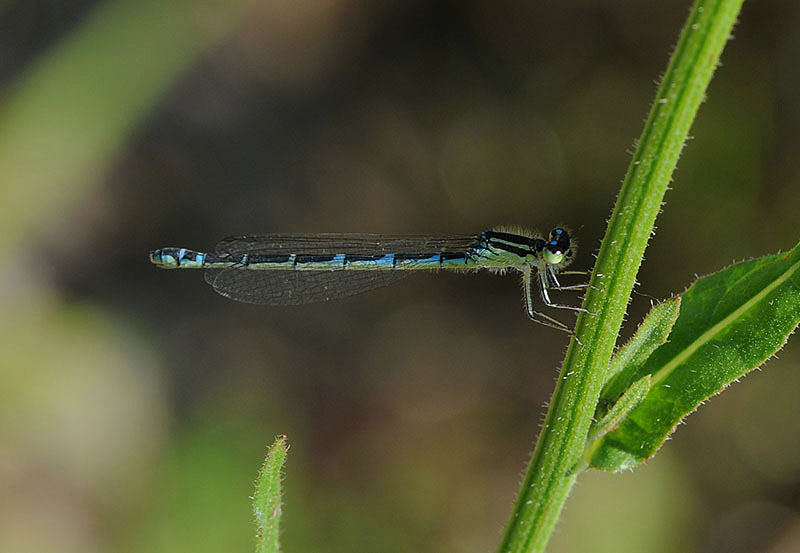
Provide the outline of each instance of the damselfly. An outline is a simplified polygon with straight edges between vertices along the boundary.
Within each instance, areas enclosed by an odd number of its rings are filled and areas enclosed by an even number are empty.
[[[475,235],[416,236],[408,235],[328,234],[290,235],[286,234],[233,236],[216,245],[216,253],[205,253],[183,248],[161,248],[151,252],[150,261],[157,266],[168,269],[206,269],[205,280],[221,295],[246,303],[280,305],[305,304],[353,295],[392,283],[413,271],[434,270],[467,271],[485,269],[500,273],[514,269],[522,274],[525,307],[530,318],[536,322],[568,332],[571,328],[556,319],[533,308],[532,289],[535,285],[543,301],[549,307],[579,311],[583,309],[553,302],[548,291],[582,289],[587,285],[561,286],[557,276],[573,259],[575,246],[567,229],[554,228],[547,239],[514,229],[487,230]]]

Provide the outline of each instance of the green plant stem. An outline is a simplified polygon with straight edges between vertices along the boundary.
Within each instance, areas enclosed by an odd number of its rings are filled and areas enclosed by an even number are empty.
[[[279,535],[282,510],[282,494],[281,485],[282,471],[288,451],[288,440],[286,435],[278,435],[269,449],[264,463],[256,480],[256,486],[252,503],[255,520],[257,525],[256,546],[256,553],[280,553]]]
[[[641,261],[658,212],[689,130],[740,10],[743,0],[696,0],[669,64],[615,205],[583,305],[591,314],[580,314],[576,327],[576,338],[570,343],[539,439],[498,551],[502,553],[526,553],[544,550],[577,475],[577,469],[607,369]]]

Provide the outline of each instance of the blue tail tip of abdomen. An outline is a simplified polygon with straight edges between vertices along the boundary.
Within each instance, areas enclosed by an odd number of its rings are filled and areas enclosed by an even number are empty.
[[[177,260],[175,256],[171,254],[169,249],[163,248],[165,249],[160,248],[151,251],[149,257],[152,264],[161,268],[174,268],[178,266]]]

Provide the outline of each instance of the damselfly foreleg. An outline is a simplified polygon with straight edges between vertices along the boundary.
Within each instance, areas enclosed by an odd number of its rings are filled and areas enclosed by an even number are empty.
[[[583,283],[574,285],[562,286],[559,281],[557,275],[574,275],[572,274],[588,275],[588,273],[580,271],[564,271],[558,272],[552,267],[546,265],[547,275],[553,285],[547,287],[552,290],[565,291],[580,290],[588,288],[592,285],[588,283]]]

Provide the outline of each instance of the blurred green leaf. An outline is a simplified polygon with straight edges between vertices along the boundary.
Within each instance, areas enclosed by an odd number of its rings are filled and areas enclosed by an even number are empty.
[[[279,435],[269,449],[264,463],[259,473],[256,483],[256,488],[253,500],[253,510],[257,524],[257,542],[256,549],[257,553],[279,553],[280,549],[279,541],[280,521],[282,512],[281,493],[281,482],[282,470],[288,449],[287,436]]]
[[[0,135],[0,190],[4,195],[4,217],[0,219],[0,247],[19,247],[19,239],[55,220],[52,215],[96,184],[108,165],[134,130],[142,124],[169,88],[196,63],[199,57],[236,27],[252,4],[246,0],[200,3],[183,0],[164,2],[153,0],[108,0],[97,4],[73,29],[35,60],[14,82],[4,89],[0,109],[3,131]]]
[[[669,341],[657,349],[632,377],[638,379],[652,374],[652,385],[647,396],[616,429],[604,437],[591,458],[591,466],[604,470],[615,471],[633,468],[654,454],[680,421],[706,399],[722,390],[730,383],[756,368],[781,348],[800,321],[800,243],[788,253],[774,255],[735,264],[717,273],[697,280],[683,295],[680,314],[669,336]]]

